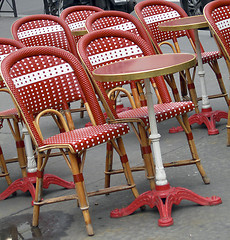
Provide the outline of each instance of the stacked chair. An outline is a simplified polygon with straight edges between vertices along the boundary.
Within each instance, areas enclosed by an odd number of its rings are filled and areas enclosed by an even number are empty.
[[[31,136],[37,152],[37,171],[36,194],[34,203],[33,220],[33,226],[37,226],[39,221],[40,206],[47,204],[69,200],[77,199],[83,214],[88,234],[94,235],[89,212],[89,206],[87,196],[98,195],[122,190],[131,189],[136,198],[138,193],[133,180],[123,142],[121,137],[129,132],[129,128],[127,124],[123,123],[116,123],[112,124],[106,123],[90,81],[86,73],[78,59],[69,52],[57,48],[49,47],[29,47],[13,53],[3,60],[1,70],[2,76],[23,117],[25,123]],[[88,193],[84,185],[83,169],[87,150],[106,142],[110,142],[118,154],[124,171],[127,185],[117,186]],[[71,171],[74,181],[76,190],[76,194],[48,199],[43,199],[42,192],[43,174],[50,154],[53,149],[59,149],[63,154],[64,159]],[[68,103],[78,100],[79,96],[83,99],[93,126],[73,130],[68,127],[73,125],[69,122],[73,121],[69,114],[66,122],[59,110],[68,111],[69,106]],[[43,132],[40,127],[40,121],[41,117],[48,114],[51,115],[56,123],[60,133],[44,138]]]
[[[42,14],[34,15],[24,17],[19,19],[13,23],[12,28],[12,34],[15,40],[21,42],[24,46],[28,47],[37,46],[50,46],[59,48],[71,52],[74,56],[78,57],[76,48],[76,44],[74,40],[70,30],[66,23],[61,20],[60,18],[55,16]],[[76,108],[71,108],[71,112],[80,112],[80,116],[83,117],[85,109],[82,101],[80,106]]]
[[[11,108],[13,109],[7,109],[0,112],[0,128],[4,127],[3,126],[4,121],[8,121],[7,122],[12,133],[12,135],[15,141],[17,152],[17,157],[12,159],[4,159],[3,155],[2,150],[0,151],[1,159],[1,165],[3,168],[4,173],[8,177],[5,165],[7,163],[18,161],[21,169],[22,176],[25,177],[27,176],[26,167],[26,159],[24,142],[20,132],[20,126],[19,126],[22,121],[21,117],[18,113],[17,109],[15,108]],[[7,56],[13,52],[18,50],[24,47],[21,43],[15,40],[4,38],[0,38],[0,62]],[[9,94],[8,90],[5,85],[0,74],[0,90],[1,94]],[[8,184],[10,183],[9,179],[8,181],[7,179]]]
[[[230,31],[229,23],[230,17],[230,1],[228,0],[221,0],[217,1],[211,2],[209,4],[205,6],[204,11],[204,15],[209,24],[210,28],[211,31],[223,56],[224,56],[229,72],[230,74],[230,45],[229,41]],[[229,147],[230,143],[230,107],[229,110],[228,114],[227,133],[227,144]]]
[[[75,6],[69,7],[63,10],[60,16],[61,19],[64,20],[72,32],[74,30],[84,29],[85,27],[85,22],[88,17],[94,13],[103,11],[102,9],[94,6],[88,6],[86,5],[82,6],[78,5],[80,6]],[[74,36],[74,37],[76,44],[81,37],[82,36]]]
[[[148,141],[149,127],[147,107],[141,107],[119,113],[118,114],[114,111],[113,106],[107,95],[103,84],[95,81],[92,74],[95,69],[106,64],[116,62],[121,60],[140,57],[154,54],[153,50],[146,41],[140,37],[127,31],[109,29],[105,29],[91,32],[81,38],[78,43],[78,53],[90,76],[91,76],[92,82],[105,107],[115,119],[111,122],[130,122],[132,125],[137,124],[137,128],[133,128],[140,142],[142,155],[145,156],[144,160],[147,171],[149,173],[148,167],[151,157],[151,149]],[[171,98],[163,78],[154,78],[157,86],[163,103],[155,105],[156,121],[160,122],[171,118],[176,117],[186,134],[192,158],[188,160],[182,160],[177,162],[165,163],[164,166],[166,167],[196,164],[197,167],[205,183],[209,183],[209,180],[205,173],[198,156],[189,123],[188,124],[187,112],[194,110],[194,105],[191,101],[187,102],[172,102]],[[109,168],[105,172],[110,175],[113,173],[112,164],[108,163]],[[130,48],[130,52],[126,50]],[[106,56],[103,58],[98,56]],[[115,170],[114,173],[118,173]]]
[[[135,11],[139,19],[145,28],[149,35],[158,53],[163,53],[159,46],[166,44],[169,46],[171,46],[174,52],[180,52],[179,38],[186,37],[195,51],[195,39],[194,34],[192,30],[180,31],[166,31],[166,32],[158,30],[158,25],[166,21],[181,18],[188,17],[187,15],[181,7],[175,3],[163,0],[147,0],[138,3],[135,7]],[[216,76],[217,80],[221,93],[216,93],[218,94],[207,96],[210,98],[215,98],[224,97],[228,106],[229,100],[219,67],[218,63],[218,59],[220,59],[221,55],[219,51],[205,52],[201,45],[202,57],[203,64],[208,63],[211,68]],[[186,90],[182,83],[182,96],[186,97]],[[188,89],[194,89],[195,87],[193,83],[187,85]],[[193,73],[193,80],[195,76],[195,72]],[[199,97],[198,100],[202,100]]]

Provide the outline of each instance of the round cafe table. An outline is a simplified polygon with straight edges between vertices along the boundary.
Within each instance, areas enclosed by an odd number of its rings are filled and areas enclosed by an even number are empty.
[[[197,123],[200,125],[204,123],[208,130],[208,135],[214,135],[219,133],[218,129],[215,126],[216,122],[219,122],[223,118],[228,120],[228,113],[223,111],[217,110],[213,111],[208,98],[206,85],[205,78],[205,73],[202,60],[198,30],[200,28],[204,28],[209,26],[206,20],[203,15],[197,15],[199,16],[194,16],[183,18],[173,20],[163,23],[159,25],[159,29],[163,31],[173,31],[186,30],[193,29],[195,37],[195,44],[197,56],[198,66],[199,71],[198,72],[199,77],[201,86],[202,100],[202,111],[191,116],[189,120],[190,125]],[[182,131],[181,126],[170,131],[173,132]]]
[[[219,204],[222,202],[220,197],[214,196],[210,198],[200,196],[187,189],[179,187],[171,187],[167,180],[162,160],[162,157],[160,147],[160,135],[158,132],[154,109],[153,97],[149,78],[174,73],[191,67],[196,64],[196,60],[195,55],[179,53],[177,54],[167,54],[147,56],[133,59],[125,60],[103,66],[93,71],[93,75],[96,81],[109,82],[145,79],[145,85],[150,126],[151,133],[149,137],[151,141],[154,153],[156,188],[155,190],[148,191],[142,194],[137,198],[128,206],[124,208],[111,211],[111,217],[120,217],[129,215],[139,208],[144,205],[148,205],[152,208],[156,206],[160,214],[160,218],[158,221],[159,226],[168,226],[174,224],[171,215],[172,204],[179,204],[184,199],[203,205],[214,205]]]

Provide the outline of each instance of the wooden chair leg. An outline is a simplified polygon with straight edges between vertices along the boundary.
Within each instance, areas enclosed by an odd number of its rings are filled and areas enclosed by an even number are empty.
[[[8,185],[9,185],[13,182],[12,181],[9,175],[9,174],[5,161],[2,150],[1,145],[0,148],[0,166],[2,170],[2,174],[0,174],[0,177],[5,177],[6,180]]]
[[[113,147],[111,143],[109,142],[108,141],[107,146],[106,158],[105,171],[105,188],[106,188],[110,187],[111,171],[112,171],[113,159]]]
[[[14,119],[13,121],[14,127],[14,134],[12,129],[12,131],[16,144],[17,152],[18,156],[18,160],[21,170],[23,178],[27,176],[27,172],[26,170],[27,164],[25,151],[25,147],[23,139],[22,140],[19,128],[18,121]]]
[[[149,144],[149,140],[147,136],[146,137],[146,132],[144,128],[139,124],[138,125],[140,136],[141,142],[142,156],[144,161],[146,174],[148,179],[150,183],[150,187],[152,190],[155,189],[155,166],[153,162],[152,152],[151,149],[151,145]]]
[[[71,166],[73,177],[75,184],[76,191],[78,198],[79,204],[82,211],[86,227],[87,232],[89,236],[95,235],[94,234],[93,229],[89,212],[89,207],[87,193],[85,189],[83,174],[80,171],[79,165],[75,155],[69,152],[69,155]]]
[[[212,62],[212,65],[210,64],[211,67],[215,73],[217,80],[218,81],[221,92],[223,95],[228,106],[229,106],[229,98],[224,84],[220,70],[217,60],[216,60]]]
[[[81,111],[80,114],[80,118],[83,118],[84,116],[84,111]],[[84,108],[84,103],[82,99],[81,102],[80,107],[83,108]]]
[[[37,171],[36,188],[34,202],[33,213],[33,217],[32,226],[37,227],[39,223],[40,205],[35,204],[38,203],[42,200],[43,184],[43,171],[41,171],[41,169],[43,162],[43,158],[41,154],[39,153],[38,152],[37,159]]]
[[[199,113],[198,104],[197,96],[194,83],[192,80],[189,70],[187,70],[189,69],[185,70],[186,78],[188,82],[188,88],[191,99],[195,106],[195,112],[198,113]]]
[[[182,117],[183,121],[187,131],[185,131],[185,135],[186,134],[189,146],[193,161],[194,159],[196,160],[196,164],[197,168],[200,173],[203,180],[205,184],[209,184],[210,183],[210,179],[208,178],[202,165],[199,158],[196,147],[195,145],[193,136],[190,125],[189,123],[187,114],[183,114]]]
[[[118,153],[119,153],[123,169],[124,169],[124,173],[128,184],[132,186],[132,191],[135,198],[136,198],[140,195],[139,194],[134,181],[130,167],[124,146],[124,144],[122,138],[117,138],[118,149]]]
[[[230,146],[230,108],[229,106],[228,116],[227,127],[226,125],[227,129],[227,146]]]

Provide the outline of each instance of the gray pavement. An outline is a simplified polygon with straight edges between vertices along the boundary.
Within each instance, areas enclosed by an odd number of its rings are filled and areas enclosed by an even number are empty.
[[[123,218],[113,219],[109,216],[111,209],[125,207],[134,200],[130,191],[119,192],[108,195],[89,198],[91,216],[95,234],[91,239],[115,239],[178,240],[197,240],[202,239],[217,240],[229,240],[230,228],[230,193],[229,188],[230,182],[229,149],[226,145],[226,120],[222,119],[216,124],[220,133],[218,135],[208,136],[206,126],[193,125],[193,132],[199,156],[205,170],[211,181],[209,185],[204,184],[195,166],[188,166],[166,169],[167,178],[171,186],[188,188],[196,193],[205,197],[216,195],[221,197],[223,203],[217,206],[201,206],[188,201],[182,201],[179,205],[172,208],[173,225],[169,227],[158,227],[159,214],[156,208],[151,209],[147,206],[145,211],[138,210],[133,214]],[[31,223],[33,209],[31,205],[31,195],[18,191],[16,196],[12,196],[0,202],[0,240],[13,239],[33,239],[58,240],[89,239],[86,232],[82,214],[75,201],[70,201],[48,205],[41,208],[40,223],[39,228],[32,228]],[[172,127],[178,125],[175,119],[158,124],[158,129],[161,136],[161,148],[163,161],[168,162],[189,157],[189,153],[184,133],[169,134],[168,130]],[[84,174],[87,190],[91,191],[103,187],[104,173],[105,146],[100,146],[88,151]],[[131,165],[141,165],[142,161],[140,157],[139,147],[133,132],[124,137],[125,144],[129,160]],[[53,158],[49,160],[46,172],[58,175],[64,179],[71,181],[72,177],[65,163],[62,158]],[[1,135],[0,142],[6,158],[15,156],[14,144],[8,127],[4,123],[4,128],[0,130]],[[41,13],[42,9],[40,1],[21,0],[18,6],[19,16],[28,14]],[[4,16],[0,15],[0,37],[11,38],[10,26],[17,19],[10,16]],[[149,190],[149,185],[143,172],[137,172],[133,174],[138,190],[142,193]],[[60,196],[73,193],[75,191],[65,189],[53,185],[44,191],[45,197]],[[210,51],[217,48],[214,41],[210,36],[209,31],[199,31],[200,37],[205,49]],[[205,66],[208,93],[214,92],[217,87],[215,78],[209,68]],[[17,162],[8,166],[12,179],[15,180],[21,177]],[[213,109],[227,111],[228,109],[223,99],[211,100]],[[220,66],[227,89],[229,90],[229,75],[224,61],[220,59]],[[1,106],[8,108],[11,100],[0,95]],[[81,120],[77,114],[74,120],[82,126],[90,120],[87,116]],[[115,176],[111,178],[113,186],[124,180],[122,176]],[[0,193],[4,191],[7,187],[5,180],[0,178]],[[189,51],[186,43],[182,42],[182,51]],[[196,83],[198,94],[200,94],[200,84],[197,76]],[[23,7],[22,4],[32,2],[31,8]],[[54,132],[54,126],[50,125],[50,132]],[[115,158],[115,166],[119,164]],[[45,121],[44,125],[49,124]]]

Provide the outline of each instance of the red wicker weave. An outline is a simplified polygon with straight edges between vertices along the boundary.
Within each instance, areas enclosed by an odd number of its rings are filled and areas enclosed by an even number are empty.
[[[60,48],[70,52],[76,56],[77,56],[76,47],[73,37],[70,30],[65,22],[60,19],[60,18],[55,16],[42,14],[32,15],[21,18],[15,21],[12,26],[12,35],[16,40],[21,42],[24,46],[28,47],[35,46],[50,46]]]
[[[71,31],[74,30],[81,29],[85,27],[85,22],[86,20],[89,16],[94,14],[94,13],[103,11],[102,9],[94,6],[88,6],[86,5],[82,6],[78,5],[80,6],[75,6],[69,7],[63,10],[60,16],[60,18],[66,22]],[[76,44],[81,37],[82,36],[74,36],[74,37]]]

